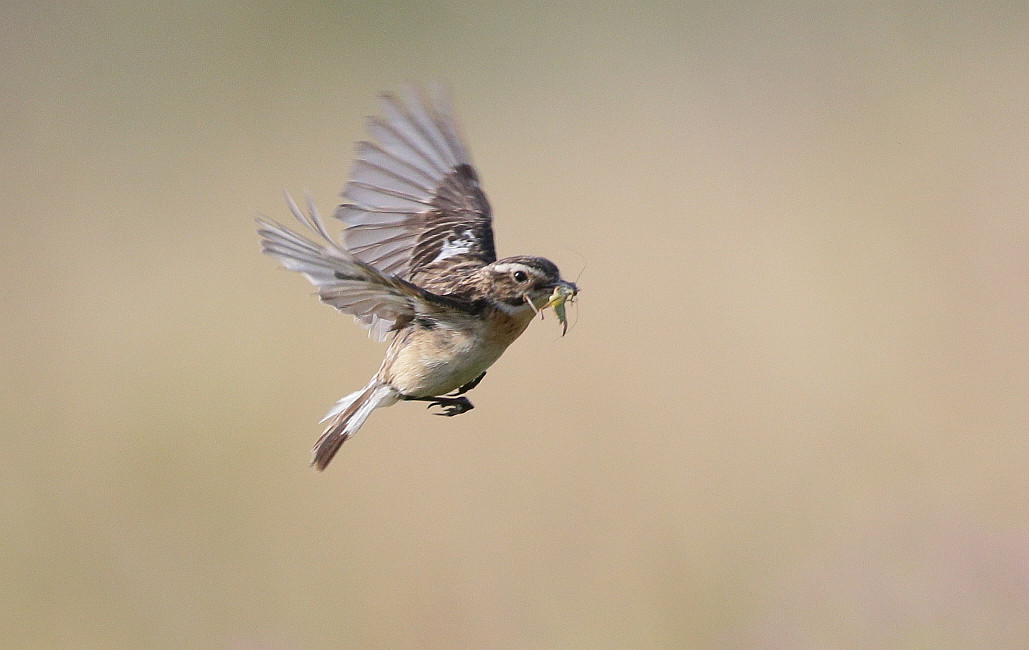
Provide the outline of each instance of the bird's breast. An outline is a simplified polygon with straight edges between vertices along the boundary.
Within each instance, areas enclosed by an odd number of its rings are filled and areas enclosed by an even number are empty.
[[[484,314],[441,319],[415,321],[397,336],[390,347],[380,373],[391,385],[405,395],[411,397],[439,396],[455,390],[475,379],[498,359],[507,347],[525,330],[533,314],[522,317],[489,308]]]

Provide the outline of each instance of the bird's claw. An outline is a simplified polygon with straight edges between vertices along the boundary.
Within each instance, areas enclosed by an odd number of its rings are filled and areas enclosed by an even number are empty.
[[[451,417],[464,413],[474,408],[473,404],[465,397],[455,397],[451,398],[443,397],[435,399],[429,403],[428,408],[434,406],[438,406],[442,408],[442,412],[434,414],[437,415]]]

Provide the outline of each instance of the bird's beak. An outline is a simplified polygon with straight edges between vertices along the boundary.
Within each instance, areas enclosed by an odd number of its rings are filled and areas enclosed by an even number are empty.
[[[565,306],[567,302],[573,299],[577,295],[578,289],[574,283],[560,280],[555,284],[553,292],[548,302],[544,308],[553,307],[556,315],[563,328],[562,337],[567,331],[568,327]]]
[[[548,302],[543,308],[544,309],[563,303],[574,298],[578,292],[578,288],[576,284],[562,279],[557,281],[554,286],[554,290]]]
[[[553,291],[544,305],[537,307],[528,293],[524,294],[523,298],[536,314],[542,316],[542,312],[548,308],[553,307],[558,318],[564,327],[564,331],[567,332],[567,323],[565,311],[565,304],[569,301],[575,298],[578,292],[577,284],[563,280],[558,280],[553,286]]]

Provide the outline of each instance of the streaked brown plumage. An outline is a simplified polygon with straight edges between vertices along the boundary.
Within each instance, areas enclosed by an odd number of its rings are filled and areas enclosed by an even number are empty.
[[[278,258],[285,267],[301,272],[318,288],[319,299],[354,317],[378,340],[390,341],[384,361],[368,385],[341,399],[325,418],[326,428],[313,449],[313,466],[324,470],[343,442],[356,432],[374,409],[403,400],[423,400],[443,408],[442,415],[458,415],[473,407],[463,394],[474,387],[505,349],[522,333],[539,310],[547,307],[557,287],[574,297],[577,287],[561,278],[557,266],[542,257],[518,256],[496,260],[489,206],[444,96],[438,90],[432,98],[410,88],[402,99],[390,94],[382,95],[382,117],[369,118],[368,129],[374,141],[360,142],[352,174],[341,196],[348,200],[334,214],[345,223],[341,246],[331,237],[310,200],[306,214],[287,196],[290,209],[315,239],[273,222],[258,220],[263,251]]]

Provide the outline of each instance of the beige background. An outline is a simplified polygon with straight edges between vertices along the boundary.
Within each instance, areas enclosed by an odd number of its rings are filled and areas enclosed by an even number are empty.
[[[1029,641],[1029,134],[1029,14],[1024,3],[790,3],[728,8],[726,3],[333,3],[63,3],[5,3],[0,18],[2,160],[0,400],[0,638],[11,648],[633,647],[638,648],[1019,648]],[[454,420],[433,417],[411,403],[378,412],[322,476],[306,467],[320,418],[338,397],[364,384],[383,353],[353,322],[316,303],[306,282],[258,253],[254,211],[286,219],[282,190],[309,192],[330,213],[377,91],[424,79],[447,81],[495,212],[499,253],[548,255],[584,288],[567,338],[552,317],[529,328],[472,395],[478,409]]]

